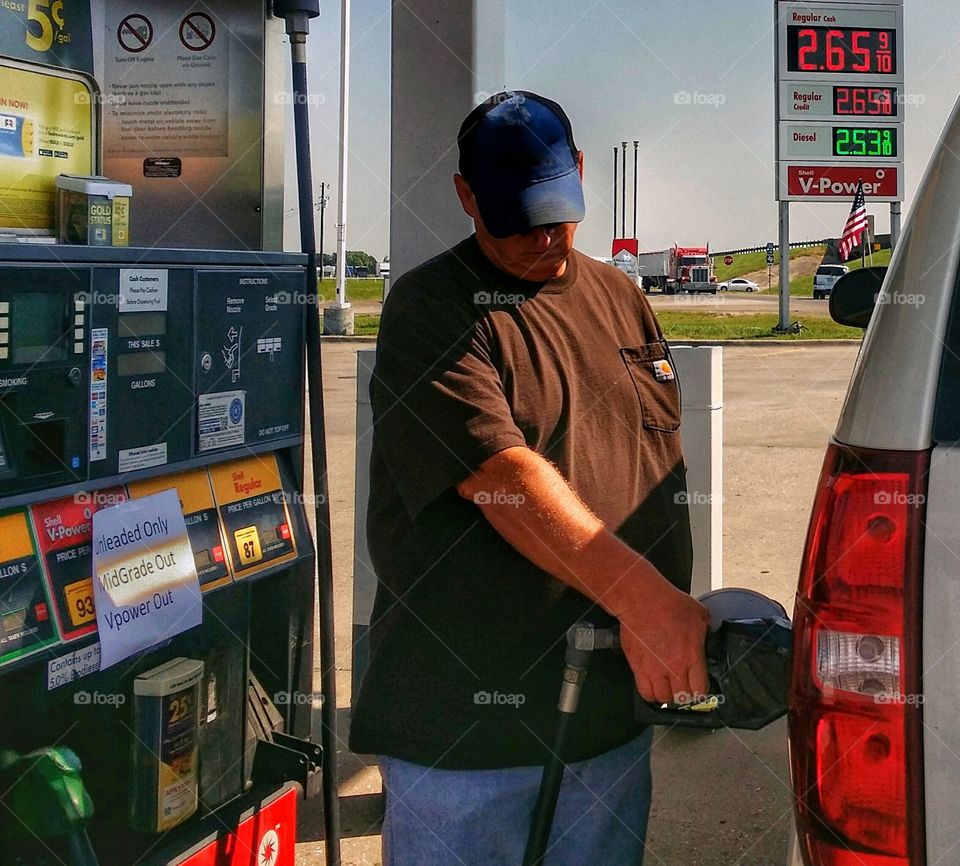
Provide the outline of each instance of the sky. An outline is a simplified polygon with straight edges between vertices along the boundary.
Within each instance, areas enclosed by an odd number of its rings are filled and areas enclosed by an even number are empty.
[[[561,103],[570,117],[578,146],[585,152],[584,188],[588,213],[577,234],[577,247],[589,255],[609,255],[612,226],[612,150],[623,140],[628,140],[628,234],[632,232],[633,139],[640,139],[638,235],[641,249],[709,243],[714,250],[743,248],[777,240],[774,149],[774,18],[771,0],[577,0],[504,0],[505,85],[540,93]],[[363,249],[380,260],[389,253],[390,0],[352,0],[347,249]],[[960,91],[960,29],[951,0],[905,0],[905,218],[934,147]],[[314,181],[318,198],[321,180],[331,185],[325,220],[325,252],[335,251],[339,133],[340,3],[322,2],[322,16],[313,22],[308,46]],[[851,204],[792,204],[791,240],[839,236]],[[298,243],[292,143],[288,142],[285,247],[295,249]],[[888,230],[888,204],[867,204],[880,233]],[[686,105],[682,93],[695,95]]]

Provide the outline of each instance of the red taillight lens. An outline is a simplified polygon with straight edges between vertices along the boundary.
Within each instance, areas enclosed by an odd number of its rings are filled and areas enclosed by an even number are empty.
[[[794,619],[794,661],[789,714],[791,762],[801,848],[808,866],[920,866],[924,863],[921,753],[920,632],[920,587],[922,540],[928,459],[927,452],[882,452],[831,446],[824,465],[804,553]]]

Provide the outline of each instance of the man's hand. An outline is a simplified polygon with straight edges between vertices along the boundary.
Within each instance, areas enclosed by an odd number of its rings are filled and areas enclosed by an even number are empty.
[[[477,502],[487,520],[509,544],[540,568],[583,593],[621,621],[621,644],[633,671],[638,691],[646,701],[673,702],[677,696],[703,695],[708,689],[704,645],[709,616],[704,606],[674,587],[647,559],[620,540],[584,504],[553,465],[531,449],[513,446],[494,455],[456,488],[462,496]],[[493,492],[508,494],[501,499]]]
[[[706,695],[709,685],[704,653],[706,631],[709,624],[709,614],[704,606],[688,595],[674,588],[663,579],[663,586],[651,586],[634,605],[618,613],[622,647],[633,672],[638,693],[648,702],[671,703],[687,703],[694,696]]]

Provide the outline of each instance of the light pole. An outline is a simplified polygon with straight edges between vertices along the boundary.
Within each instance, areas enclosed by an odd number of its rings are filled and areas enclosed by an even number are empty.
[[[324,308],[324,334],[353,336],[354,312],[346,296],[346,250],[348,159],[350,80],[350,48],[351,0],[341,0],[341,16],[340,137],[338,179],[337,264],[337,276],[336,299]]]
[[[326,186],[325,182],[322,182],[320,196],[318,203],[318,207],[320,211],[319,253],[320,257],[321,275],[321,280],[323,276],[323,269],[324,265],[323,261],[324,249],[324,224],[325,208],[329,198],[325,192]]]

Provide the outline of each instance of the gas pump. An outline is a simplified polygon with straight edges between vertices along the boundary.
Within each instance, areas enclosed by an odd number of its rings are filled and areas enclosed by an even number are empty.
[[[283,48],[282,22],[260,3],[66,3],[8,4],[0,10],[0,375],[0,802],[0,865],[87,862],[157,866],[293,866],[298,800],[324,791],[328,863],[339,863],[331,571],[315,269],[312,243],[300,254],[279,252],[281,201],[277,194],[278,64]],[[131,189],[122,246],[56,243],[56,177],[102,174]],[[318,537],[313,538],[304,506],[305,418],[310,417]],[[197,596],[190,628],[164,617],[183,585]],[[320,595],[323,690],[314,692],[314,610]],[[290,42],[303,48],[310,8],[288,15]],[[29,810],[45,799],[65,804],[63,820],[39,821]],[[136,524],[131,517],[163,501],[177,512]],[[148,632],[147,624],[169,623],[147,647],[122,642]],[[294,81],[305,87],[304,57],[294,50]],[[310,739],[320,716],[323,745]],[[169,550],[158,540],[173,522]],[[308,373],[312,399],[309,416],[304,398]]]

